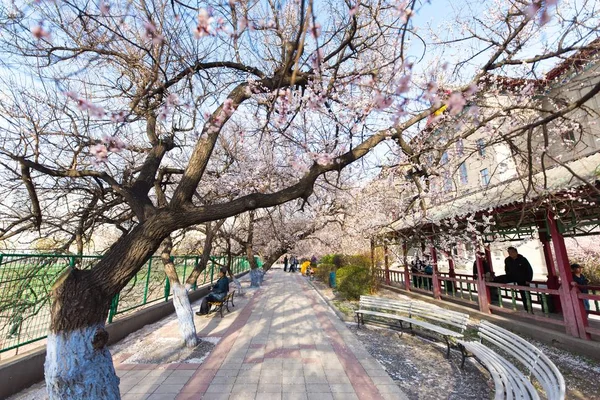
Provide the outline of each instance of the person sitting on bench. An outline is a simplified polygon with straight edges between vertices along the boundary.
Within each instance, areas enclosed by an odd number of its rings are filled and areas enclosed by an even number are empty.
[[[219,279],[213,287],[211,293],[204,297],[201,304],[200,309],[196,314],[199,315],[206,315],[210,312],[209,305],[210,302],[221,302],[226,296],[229,290],[229,280],[226,275],[227,269],[224,267],[219,269]]]

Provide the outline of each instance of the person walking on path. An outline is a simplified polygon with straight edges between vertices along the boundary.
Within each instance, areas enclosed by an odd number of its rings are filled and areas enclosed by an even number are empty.
[[[218,301],[222,301],[228,293],[229,289],[229,280],[226,275],[227,271],[223,266],[219,271],[219,279],[213,287],[212,292],[203,299],[200,308],[200,310],[195,314],[200,315],[205,315],[209,313],[209,302]]]
[[[284,272],[287,272],[288,264],[288,258],[286,254],[283,261],[284,263]]]

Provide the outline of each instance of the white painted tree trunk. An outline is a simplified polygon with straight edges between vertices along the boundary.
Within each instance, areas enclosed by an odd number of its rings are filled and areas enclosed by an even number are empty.
[[[190,303],[188,293],[188,285],[175,284],[173,287],[173,302],[178,320],[179,329],[187,347],[193,347],[197,346],[198,342],[193,316],[193,310]]]
[[[93,344],[97,332],[104,332],[104,324],[83,328],[68,332],[50,333],[47,339],[47,349],[45,365],[45,378],[48,395],[50,400],[84,399],[105,400],[111,400],[120,399],[119,384],[120,380],[116,375],[109,349],[103,344],[101,348],[95,349]]]
[[[261,274],[259,270],[257,269],[251,269],[250,272],[251,287],[253,288],[260,287],[261,279]]]

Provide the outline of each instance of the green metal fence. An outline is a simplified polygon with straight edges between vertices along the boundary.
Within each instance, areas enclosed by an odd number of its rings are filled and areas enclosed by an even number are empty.
[[[50,254],[0,254],[0,353],[15,349],[45,338],[48,332],[50,321],[50,290],[57,277],[68,268],[89,269],[99,260],[102,256],[74,256]],[[161,301],[168,301],[171,294],[170,286],[160,257],[152,257],[138,272],[112,301],[107,323],[148,305]],[[216,281],[218,266],[226,263],[226,256],[212,256],[204,272],[200,275],[193,290]],[[174,261],[179,278],[184,280],[202,256],[174,256]],[[249,270],[249,263],[245,257],[234,257],[232,265],[232,273],[236,274]]]

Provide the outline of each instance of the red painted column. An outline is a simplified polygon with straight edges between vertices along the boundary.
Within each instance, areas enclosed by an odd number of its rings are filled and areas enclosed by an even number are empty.
[[[455,268],[453,257],[452,248],[451,250],[447,252],[449,268],[449,276],[453,278],[455,278],[456,277]]]
[[[556,267],[552,256],[552,252],[548,235],[542,231],[538,231],[538,235],[543,248],[544,257],[547,270],[547,287],[550,289],[559,289],[559,281],[558,277],[556,273]],[[562,307],[561,306],[560,297],[553,295],[551,297],[554,308],[556,312],[561,312]]]
[[[435,299],[441,299],[441,287],[439,279],[437,261],[438,263],[437,256],[437,252],[434,245],[433,238],[431,240],[431,245],[430,249],[432,260],[433,274],[432,278],[433,284],[433,294]]]
[[[389,261],[389,251],[387,243],[385,244],[384,245],[384,255],[385,275],[385,281],[386,285],[390,285],[390,280]]]
[[[477,281],[478,287],[478,296],[479,308],[481,312],[490,314],[489,302],[490,296],[489,289],[486,285],[485,279],[482,259],[479,255],[479,245],[476,238],[473,243],[475,251],[476,258],[476,262],[478,273]]]
[[[405,270],[404,271],[404,276],[405,290],[410,291],[410,275],[408,261],[407,262],[408,249],[407,244],[405,239],[402,246],[403,250],[403,261]]]
[[[567,332],[573,336],[590,340],[590,335],[585,332],[587,325],[587,315],[583,306],[583,302],[572,296],[571,292],[572,274],[563,235],[559,232],[556,221],[552,212],[548,211],[546,217],[550,232],[552,243],[556,257],[558,270],[561,282],[559,289],[563,314]]]
[[[486,258],[489,268],[491,273],[494,274],[493,265],[492,255],[490,250],[489,246],[485,247],[484,247]]]

